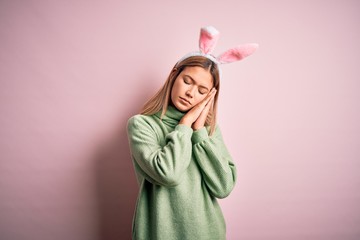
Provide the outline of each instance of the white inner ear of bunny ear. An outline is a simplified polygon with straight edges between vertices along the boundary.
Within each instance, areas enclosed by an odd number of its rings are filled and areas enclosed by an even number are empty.
[[[209,26],[202,28],[211,34],[211,35],[215,35],[219,34],[219,31],[215,28],[212,26]]]
[[[210,26],[209,27],[201,28],[199,40],[199,49],[202,53],[206,54],[210,54],[214,49],[216,45],[219,38],[219,33],[214,27]]]

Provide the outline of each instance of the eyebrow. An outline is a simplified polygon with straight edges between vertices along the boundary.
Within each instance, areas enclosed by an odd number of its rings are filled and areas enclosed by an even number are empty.
[[[185,74],[184,76],[190,78],[193,82],[198,83],[189,75]],[[202,85],[199,85],[199,86],[208,90],[209,92],[209,90],[206,86]]]

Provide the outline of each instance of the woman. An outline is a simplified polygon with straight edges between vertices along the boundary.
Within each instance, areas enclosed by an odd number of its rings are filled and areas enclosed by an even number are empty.
[[[229,195],[235,185],[236,177],[236,167],[224,143],[219,126],[216,122],[217,101],[220,85],[219,58],[215,59],[205,48],[209,46],[209,42],[201,47],[199,52],[186,55],[175,65],[163,87],[145,104],[141,113],[129,118],[127,126],[130,150],[140,189],[133,221],[133,239],[150,240],[170,240],[174,239],[185,240],[220,240],[226,238],[226,226],[217,198],[224,198]],[[203,34],[212,34],[204,40],[214,39],[214,30],[210,27],[201,29],[200,44],[204,42]],[[210,50],[214,47],[215,43],[210,43]]]

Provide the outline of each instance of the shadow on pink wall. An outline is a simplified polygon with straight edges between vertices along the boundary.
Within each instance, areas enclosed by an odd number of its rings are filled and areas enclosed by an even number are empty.
[[[130,156],[126,131],[127,118],[124,118],[119,125],[119,129],[111,140],[105,143],[99,149],[95,159],[96,165],[95,171],[96,181],[96,192],[98,200],[99,239],[103,240],[122,239],[131,239],[131,228],[133,215],[138,189],[138,185],[136,179],[135,174]]]
[[[156,93],[163,83],[159,83],[157,78],[151,71],[143,70],[140,74],[138,82],[141,87],[137,86],[133,89],[129,89],[130,97],[126,101],[130,104],[119,103],[121,115],[120,113],[118,128],[111,137],[100,146],[94,159],[96,164],[95,168],[96,192],[98,203],[99,239],[104,240],[124,240],[131,239],[132,222],[139,187],[137,182],[129,148],[126,125],[129,118],[133,115],[137,114],[145,102]]]

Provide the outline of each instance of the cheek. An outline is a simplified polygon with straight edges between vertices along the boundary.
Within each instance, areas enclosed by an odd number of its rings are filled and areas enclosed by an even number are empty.
[[[196,104],[197,104],[203,100],[204,98],[205,100],[206,94],[202,95],[201,95],[196,98]]]
[[[180,80],[176,80],[178,81],[175,81],[173,88],[174,93],[178,93],[181,92],[184,87],[183,86]]]
[[[187,85],[179,83],[177,86],[177,93],[183,95],[187,90]]]
[[[171,96],[170,96],[172,101],[174,101],[177,97],[178,93],[177,95],[177,90],[175,85],[174,85],[171,91]]]
[[[175,82],[172,88],[172,92],[171,90],[172,95],[174,94],[178,94],[177,93],[179,90],[179,84],[176,82]]]

